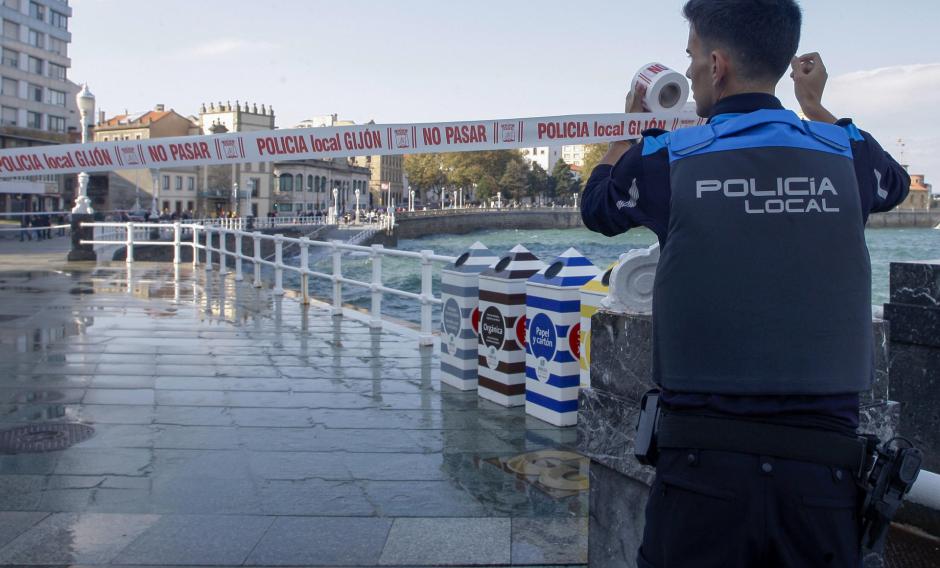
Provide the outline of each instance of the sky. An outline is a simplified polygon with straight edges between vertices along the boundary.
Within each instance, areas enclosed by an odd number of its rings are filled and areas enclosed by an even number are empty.
[[[621,112],[629,80],[640,66],[654,60],[685,72],[688,25],[680,14],[684,0],[394,0],[72,0],[71,80],[88,84],[106,115],[146,110],[160,102],[184,115],[196,114],[202,102],[246,101],[274,107],[278,128],[289,128],[314,115],[334,114],[355,122],[402,123]],[[804,23],[800,52],[819,51],[830,75],[823,103],[838,117],[851,117],[914,173],[923,173],[940,193],[940,35],[936,30],[940,9],[937,0],[803,0]],[[791,79],[784,77],[776,92],[786,106],[796,108]]]

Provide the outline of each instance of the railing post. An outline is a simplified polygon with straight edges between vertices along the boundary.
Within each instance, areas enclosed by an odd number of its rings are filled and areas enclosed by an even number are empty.
[[[212,245],[213,235],[215,231],[215,227],[210,226],[206,228],[205,248],[206,254],[206,271],[213,271],[212,260]]]
[[[243,281],[242,260],[242,232],[240,230],[235,233],[235,281]]]
[[[371,293],[371,318],[369,322],[369,327],[377,329],[382,327],[381,305],[383,292],[379,289],[382,285],[382,254],[384,247],[380,244],[373,244],[372,247],[372,277],[370,289]]]
[[[126,224],[126,233],[125,237],[126,251],[126,263],[131,265],[134,261],[134,225],[131,221]]]
[[[254,277],[253,286],[259,289],[262,285],[261,278],[261,235],[260,231],[255,231],[253,234],[253,265]]]
[[[305,238],[300,238],[300,266],[302,270],[301,277],[302,305],[309,305],[310,301],[309,292],[309,275],[306,273],[309,268],[309,258],[308,254],[309,240]]]
[[[342,284],[340,280],[342,276],[342,252],[338,246],[339,240],[331,240],[332,254],[332,270],[333,292],[333,303],[331,311],[331,315],[335,317],[342,317]]]
[[[174,265],[180,265],[181,231],[181,224],[179,221],[175,221],[173,225],[174,241],[173,240],[174,252],[174,257],[173,261]]]
[[[274,235],[275,243],[275,286],[272,292],[276,295],[284,295],[283,282],[283,235],[281,234]]]
[[[219,275],[225,275],[228,273],[227,264],[227,247],[226,243],[227,231],[226,229],[222,229],[219,234]]]
[[[198,226],[194,224],[192,227],[192,243],[193,257],[192,261],[193,267],[198,266],[199,262],[198,235]]]
[[[430,256],[435,253],[431,250],[421,250],[421,257],[421,333],[419,340],[419,344],[423,346],[429,345],[433,345],[432,324],[432,301],[433,297],[432,288],[432,263]]]

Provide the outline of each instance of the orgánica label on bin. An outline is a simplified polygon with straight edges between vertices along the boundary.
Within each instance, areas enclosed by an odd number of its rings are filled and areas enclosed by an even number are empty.
[[[535,372],[540,382],[547,382],[549,377],[548,363],[554,358],[557,342],[557,336],[554,324],[550,318],[545,313],[538,313],[529,321],[528,346],[536,360]]]
[[[485,356],[487,366],[492,369],[496,369],[498,362],[497,352],[501,349],[505,339],[505,326],[503,317],[500,311],[495,306],[490,306],[483,312],[480,325],[481,329],[481,339],[485,347]]]
[[[456,354],[456,340],[459,336],[461,328],[461,315],[460,308],[455,299],[449,298],[445,303],[442,312],[442,325],[444,333],[443,339],[447,347],[449,353],[452,355]]]

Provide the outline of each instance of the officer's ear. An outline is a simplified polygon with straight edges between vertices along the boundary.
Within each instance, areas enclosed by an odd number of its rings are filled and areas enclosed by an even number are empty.
[[[709,55],[710,59],[710,71],[713,86],[717,89],[720,85],[727,84],[731,73],[731,60],[726,50],[718,48],[711,51]]]

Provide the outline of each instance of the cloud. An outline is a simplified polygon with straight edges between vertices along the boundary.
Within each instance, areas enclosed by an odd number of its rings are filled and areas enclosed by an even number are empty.
[[[912,172],[925,174],[935,187],[940,186],[940,134],[933,129],[940,122],[940,63],[927,63],[893,66],[853,72],[829,78],[823,102],[835,115],[851,117],[859,127],[872,133],[886,149],[901,161],[910,164]],[[898,139],[904,140],[903,149]]]
[[[233,38],[221,38],[208,42],[185,48],[178,52],[178,55],[188,58],[212,58],[242,53],[269,51],[280,47],[276,44],[266,42],[250,41]]]

